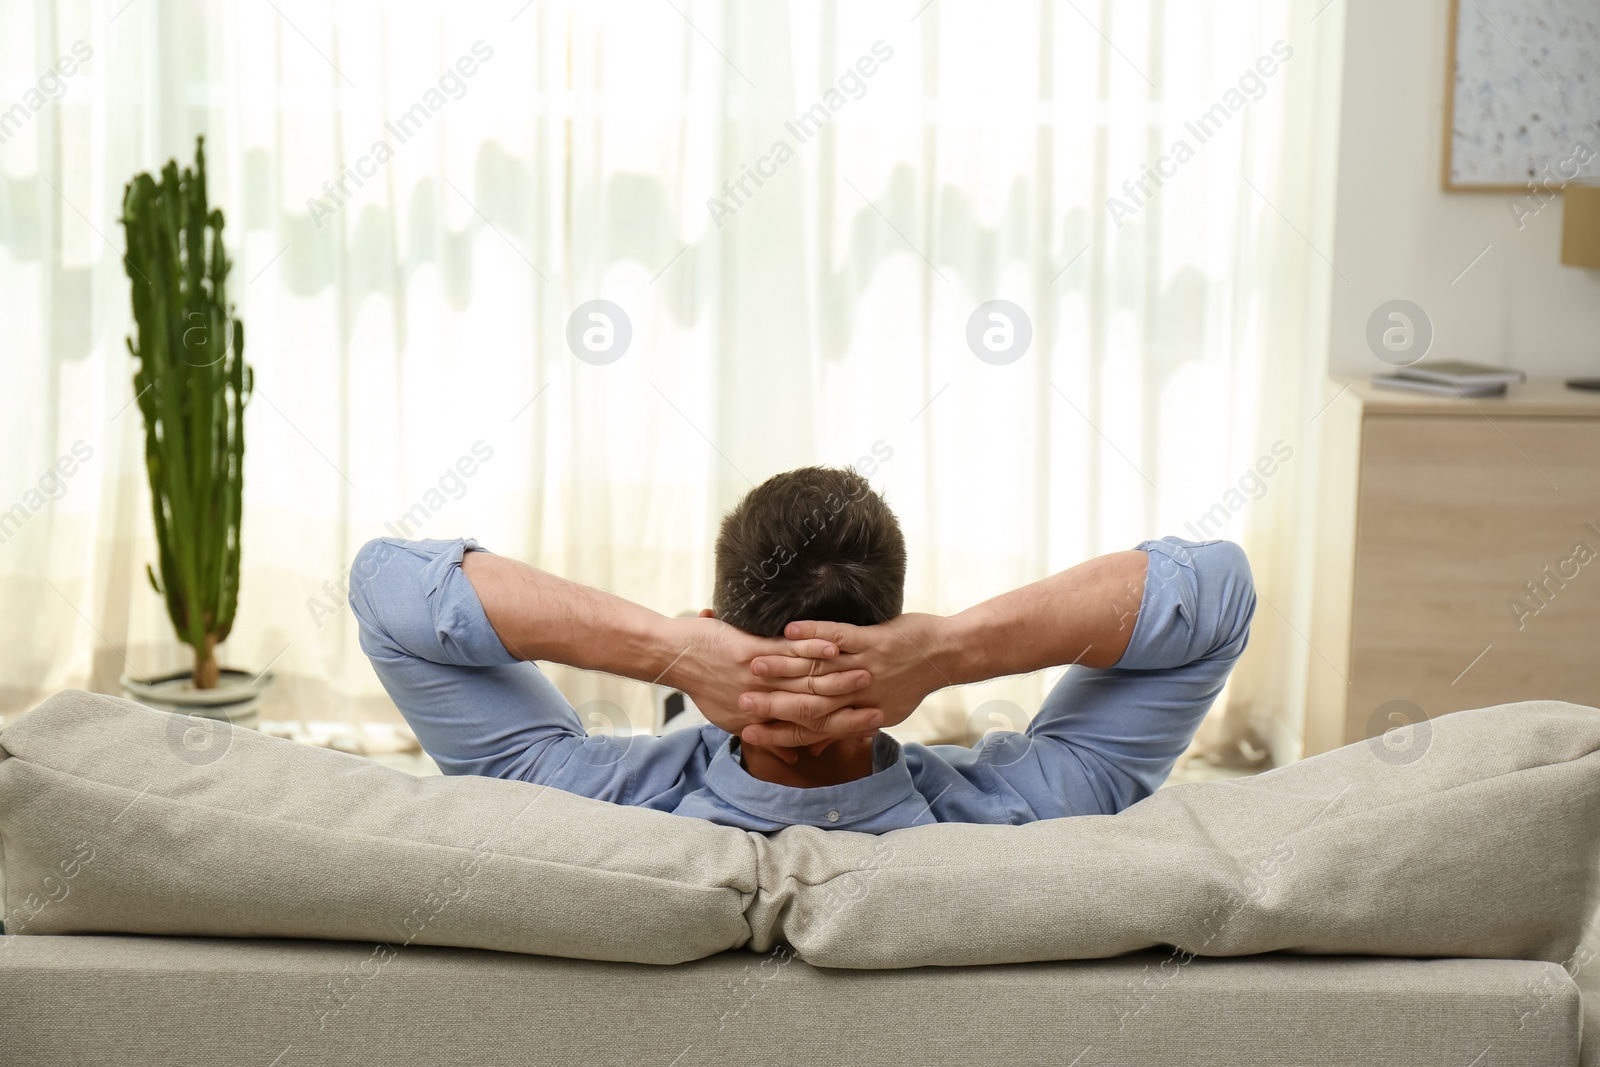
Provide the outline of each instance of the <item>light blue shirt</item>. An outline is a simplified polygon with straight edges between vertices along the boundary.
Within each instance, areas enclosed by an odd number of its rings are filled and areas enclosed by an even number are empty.
[[[361,549],[352,566],[350,601],[360,626],[360,645],[423,747],[445,774],[471,774],[523,780],[610,802],[645,807],[764,833],[795,824],[876,833],[935,822],[1017,824],[1072,815],[1115,813],[1155,791],[1185,749],[1245,645],[1256,601],[1248,563],[1241,548],[1228,541],[1191,542],[1169,537],[1136,545],[1150,556],[1146,584],[1130,644],[1115,668],[1070,668],[1023,731],[991,731],[973,746],[901,744],[885,732],[875,739],[873,774],[841,785],[797,789],[756,779],[741,767],[738,738],[712,725],[654,736],[589,735],[574,709],[536,665],[512,657],[496,635],[459,563],[476,541],[374,539]]]

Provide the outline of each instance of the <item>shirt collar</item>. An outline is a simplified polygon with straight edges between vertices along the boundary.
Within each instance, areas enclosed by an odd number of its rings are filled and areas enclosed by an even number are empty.
[[[914,790],[914,783],[897,741],[882,731],[874,738],[872,775],[836,785],[805,788],[787,786],[754,778],[741,765],[738,737],[730,735],[717,750],[705,772],[705,785],[730,805],[764,819],[779,822],[841,828],[872,818],[906,799]]]

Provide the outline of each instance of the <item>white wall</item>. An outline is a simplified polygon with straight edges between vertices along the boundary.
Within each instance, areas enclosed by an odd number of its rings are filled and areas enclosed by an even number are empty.
[[[1435,333],[1430,357],[1471,359],[1519,366],[1531,375],[1600,375],[1600,271],[1564,266],[1559,263],[1561,200],[1549,204],[1519,227],[1507,203],[1509,194],[1443,192],[1441,182],[1449,0],[1340,0],[1347,8],[1335,243],[1329,253],[1338,271],[1332,282],[1330,373],[1362,376],[1388,368],[1369,351],[1365,339],[1366,319],[1379,304],[1398,297],[1416,302],[1430,315]],[[1464,276],[1457,277],[1487,245],[1489,250]]]

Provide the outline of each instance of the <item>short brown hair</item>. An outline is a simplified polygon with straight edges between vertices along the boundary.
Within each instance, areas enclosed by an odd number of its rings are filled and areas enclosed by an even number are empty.
[[[716,543],[714,608],[719,618],[755,636],[779,637],[788,622],[807,619],[865,625],[886,621],[902,613],[906,560],[904,539],[898,521],[884,500],[860,474],[848,468],[808,467],[776,475],[749,492],[723,520]]]

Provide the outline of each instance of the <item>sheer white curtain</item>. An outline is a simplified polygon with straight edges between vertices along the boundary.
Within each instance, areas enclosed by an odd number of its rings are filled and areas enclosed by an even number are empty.
[[[1293,757],[1308,655],[1305,539],[1325,343],[1341,9],[1318,0],[831,3],[216,3],[140,0],[72,4],[13,0],[0,9],[5,95],[27,111],[0,142],[0,296],[6,311],[3,507],[20,501],[27,518],[1,530],[0,711],[16,711],[64,685],[114,690],[118,674],[186,665],[142,570],[152,551],[137,411],[131,401],[128,294],[117,218],[124,181],[206,140],[213,201],[224,208],[256,394],[248,412],[242,605],[223,662],[275,672],[264,718],[392,715],[360,653],[340,589],[354,548],[391,527],[412,536],[475,536],[491,547],[672,613],[709,602],[711,544],[721,512],[766,475],[807,463],[866,464],[905,524],[911,550],[908,607],[945,612],[1148,535],[1233,536],[1249,548],[1263,597],[1252,646],[1230,686],[1229,721]],[[904,729],[907,736],[944,737],[1036,705],[1053,673],[940,694]],[[595,299],[621,309],[631,340],[611,362],[568,345],[569,317]],[[608,698],[643,720],[644,688],[568,672],[560,678],[575,699]],[[968,333],[1030,334],[1022,355],[972,347]],[[92,456],[53,480],[45,473],[80,440]],[[90,54],[69,77],[55,64],[80,41]],[[1005,321],[975,311],[1008,300]]]

